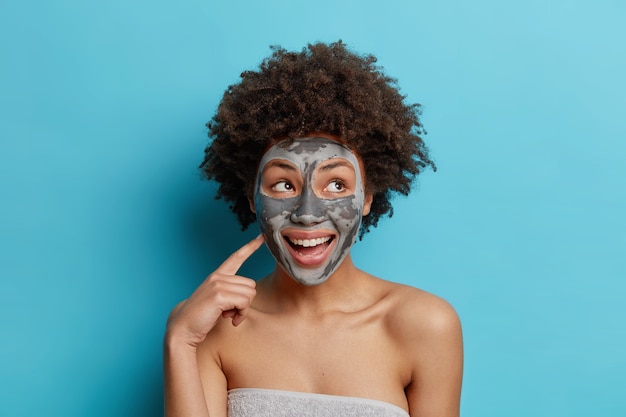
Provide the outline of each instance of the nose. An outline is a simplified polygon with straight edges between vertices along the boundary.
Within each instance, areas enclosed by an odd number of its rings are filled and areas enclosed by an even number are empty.
[[[291,222],[307,225],[311,225],[323,222],[325,219],[325,214],[326,210],[319,198],[314,195],[311,191],[306,191],[299,197],[298,206],[291,215]]]

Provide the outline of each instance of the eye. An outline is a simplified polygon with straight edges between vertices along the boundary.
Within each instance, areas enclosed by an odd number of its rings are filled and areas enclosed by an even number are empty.
[[[278,192],[290,192],[294,191],[294,186],[290,183],[287,181],[279,181],[271,187],[272,190]]]
[[[337,180],[333,180],[326,186],[325,191],[327,191],[333,193],[340,193],[346,190],[346,186],[344,182],[340,180],[336,179]]]

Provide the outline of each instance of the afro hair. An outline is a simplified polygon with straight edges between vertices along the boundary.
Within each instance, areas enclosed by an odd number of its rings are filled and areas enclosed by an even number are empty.
[[[295,139],[315,132],[330,134],[338,137],[361,158],[364,167],[366,191],[374,195],[370,213],[363,218],[361,236],[377,225],[381,216],[393,214],[391,199],[395,193],[408,195],[415,177],[427,167],[436,168],[422,139],[425,132],[419,118],[421,114],[419,104],[406,104],[404,96],[400,94],[396,80],[385,75],[374,56],[357,54],[349,50],[343,42],[310,44],[299,52],[291,52],[279,47],[272,47],[273,53],[263,61],[257,71],[242,72],[240,82],[228,87],[214,117],[207,125],[211,141],[205,150],[205,157],[200,167],[206,177],[219,183],[216,198],[227,200],[244,230],[257,219],[250,209],[249,198],[252,194],[258,165],[265,150],[279,139]]]

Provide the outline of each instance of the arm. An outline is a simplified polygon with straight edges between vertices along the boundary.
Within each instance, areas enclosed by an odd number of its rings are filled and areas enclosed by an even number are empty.
[[[239,325],[244,319],[256,292],[254,280],[234,275],[248,257],[262,245],[263,237],[257,237],[237,251],[230,257],[195,290],[191,297],[178,305],[172,312],[168,320],[164,341],[165,417],[207,417],[211,408],[214,417],[225,412],[226,396],[225,391],[226,383],[217,361],[211,364],[211,390],[203,387],[198,366],[197,350],[198,346],[215,326],[220,318],[231,319],[234,326]]]
[[[166,335],[163,348],[164,353],[165,417],[183,416],[209,417],[209,413],[203,391],[198,368],[196,353],[196,349],[185,342]]]
[[[463,351],[461,326],[458,316],[451,306],[441,299],[435,299],[428,303],[427,310],[418,312],[423,317],[414,332],[409,344],[412,353],[410,354],[413,366],[411,382],[406,391],[411,417],[458,417],[460,412],[460,400],[463,366]]]

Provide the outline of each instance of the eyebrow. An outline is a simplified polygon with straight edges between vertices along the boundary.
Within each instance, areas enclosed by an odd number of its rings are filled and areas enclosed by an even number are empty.
[[[348,161],[342,160],[338,160],[322,166],[318,169],[324,172],[332,170],[338,167],[346,167],[351,169],[354,170],[354,166],[350,163]]]
[[[279,168],[291,171],[298,171],[294,166],[285,162],[278,160],[275,160],[268,162],[265,167],[264,170],[270,168]]]

